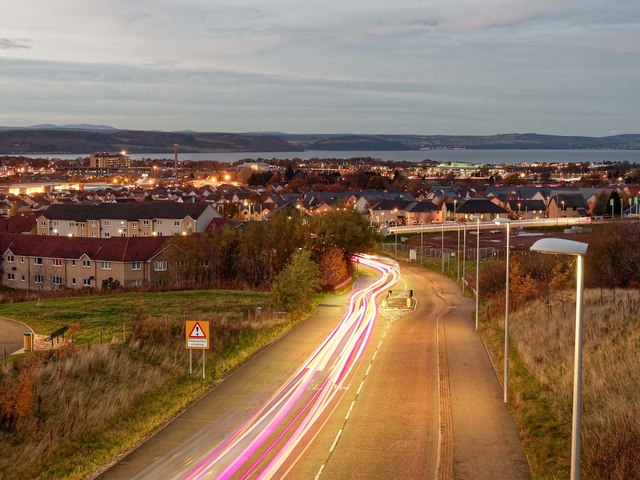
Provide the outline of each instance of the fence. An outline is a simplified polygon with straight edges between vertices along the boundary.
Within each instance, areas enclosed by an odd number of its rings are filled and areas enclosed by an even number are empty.
[[[423,256],[425,258],[441,258],[443,253],[441,248],[430,247],[410,246],[404,243],[383,243],[381,246],[384,252],[402,255],[408,255],[409,250],[415,249],[417,257]],[[504,259],[505,255],[504,249],[498,249],[491,247],[481,247],[479,250],[479,257],[481,261]],[[460,251],[461,258],[468,260],[476,260],[478,257],[477,249],[473,248],[466,249],[466,256]],[[445,258],[450,257],[455,257],[456,249],[450,249],[444,248],[444,254]]]

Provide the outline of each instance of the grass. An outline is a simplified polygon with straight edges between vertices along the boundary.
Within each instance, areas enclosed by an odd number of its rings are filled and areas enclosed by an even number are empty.
[[[585,295],[584,320],[582,448],[581,462],[583,478],[595,480],[640,478],[640,464],[638,456],[640,445],[640,384],[636,381],[638,361],[640,354],[640,318],[636,315],[640,305],[640,292],[636,290],[588,290]],[[572,402],[574,326],[574,300],[568,292],[558,296],[549,307],[540,301],[532,302],[510,316],[511,344],[510,396],[512,412],[517,421],[535,480],[568,478],[569,472]],[[483,323],[482,335],[489,345],[494,362],[501,378],[503,338],[502,319]]]
[[[256,318],[254,308],[266,304],[266,294],[258,293],[207,290],[203,291],[157,292],[44,300],[38,308],[33,303],[2,305],[1,316],[14,316],[33,325],[37,331],[45,332],[64,323],[81,323],[77,338],[86,345],[64,348],[56,352],[38,353],[13,364],[7,372],[0,372],[0,478],[9,480],[23,478],[83,478],[107,462],[126,451],[209,390],[219,379],[246,360],[266,344],[280,337],[303,318],[303,314],[293,317],[283,317],[268,311]],[[184,345],[184,318],[211,319],[212,349],[207,355],[207,379],[188,375],[188,355]],[[108,331],[114,330],[118,342],[93,346],[100,327]],[[121,321],[130,318],[128,340],[123,344],[119,336]]]
[[[131,323],[134,315],[142,309],[153,318],[205,319],[213,318],[221,313],[236,315],[244,314],[266,304],[267,298],[265,293],[222,290],[195,290],[191,291],[133,292],[122,294],[113,294],[79,297],[45,299],[38,301],[4,304],[0,304],[0,316],[16,319],[28,324],[39,334],[49,334],[61,326],[79,322],[81,330],[74,336],[74,341],[79,344],[98,342],[101,328],[104,338],[108,341],[113,337],[122,338],[123,323]]]

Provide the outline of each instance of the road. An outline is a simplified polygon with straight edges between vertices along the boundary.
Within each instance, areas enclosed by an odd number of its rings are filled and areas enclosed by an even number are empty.
[[[6,348],[8,355],[17,351],[23,348],[24,344],[23,336],[25,332],[30,331],[26,325],[18,321],[2,318],[0,318],[0,358],[3,354],[3,349]]]
[[[378,267],[377,276],[361,279],[353,296],[336,297],[320,307],[317,313],[241,368],[186,412],[99,477],[103,479],[289,478],[294,479],[434,479],[457,479],[527,480],[531,477],[514,422],[501,399],[501,388],[471,318],[472,300],[462,297],[456,284],[440,275],[403,265],[403,277],[393,290],[413,289],[416,300],[413,310],[393,307],[379,310],[375,324],[376,298],[387,291],[397,278],[387,267]]]
[[[351,297],[343,319],[338,323],[344,303],[338,305],[340,313],[330,306],[320,307],[320,313],[298,327],[280,341],[268,348],[159,433],[103,474],[101,478],[241,478],[275,474],[285,466],[291,454],[314,434],[344,393],[355,368],[359,365],[373,328],[378,296],[397,280],[398,270],[371,260],[368,265],[378,273]],[[368,262],[363,258],[361,265]]]

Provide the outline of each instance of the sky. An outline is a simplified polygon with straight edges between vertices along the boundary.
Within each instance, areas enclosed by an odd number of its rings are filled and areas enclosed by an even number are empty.
[[[118,128],[241,132],[458,134],[537,133],[599,136],[640,132],[640,3],[636,0],[309,0],[91,0],[23,0],[4,3],[0,17],[0,125],[19,126],[43,123],[65,124],[78,123],[107,124]]]

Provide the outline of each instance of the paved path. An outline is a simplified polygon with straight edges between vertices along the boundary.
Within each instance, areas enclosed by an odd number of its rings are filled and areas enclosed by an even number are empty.
[[[30,330],[25,324],[12,320],[4,318],[0,318],[0,358],[3,354],[3,349],[6,348],[8,355],[22,349],[24,345],[23,334]]]
[[[460,290],[454,282],[437,274],[425,273],[425,277],[437,282],[440,293],[446,300],[451,309],[443,318],[444,334],[451,399],[450,403],[453,427],[453,475],[456,480],[524,480],[532,478],[515,423],[502,399],[502,389],[481,339],[475,329],[475,322],[472,315],[475,305],[474,300],[462,297]]]

